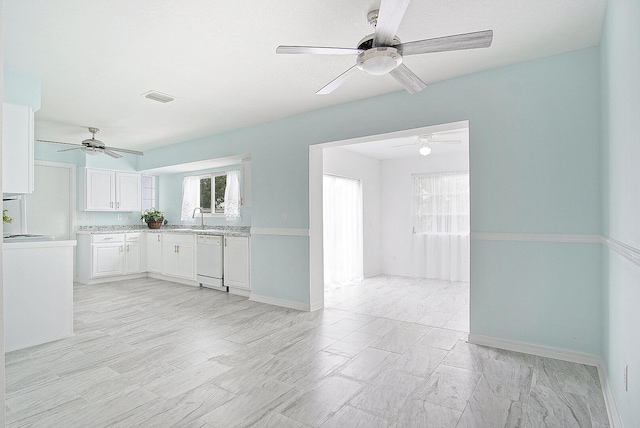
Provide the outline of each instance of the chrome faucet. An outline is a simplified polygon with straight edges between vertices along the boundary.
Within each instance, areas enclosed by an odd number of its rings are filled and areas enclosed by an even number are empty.
[[[192,218],[195,218],[195,214],[197,210],[200,210],[201,218],[201,227],[204,228],[204,212],[202,208],[200,207],[196,207],[193,211]]]

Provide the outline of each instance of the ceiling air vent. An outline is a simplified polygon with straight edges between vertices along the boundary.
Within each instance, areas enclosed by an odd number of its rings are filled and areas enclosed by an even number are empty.
[[[147,98],[155,101],[163,103],[167,103],[172,101],[175,99],[173,96],[156,91],[150,91],[143,94],[142,95]]]

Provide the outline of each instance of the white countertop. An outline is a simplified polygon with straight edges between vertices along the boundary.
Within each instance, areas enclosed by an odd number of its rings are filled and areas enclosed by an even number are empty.
[[[202,235],[235,236],[250,236],[250,226],[228,227],[205,226],[204,228],[198,227],[186,227],[182,228],[178,227],[163,227],[159,229],[118,227],[110,226],[105,227],[98,227],[94,229],[86,230],[77,230],[76,233],[81,235],[88,234],[130,233],[188,233]]]
[[[30,241],[8,242],[3,242],[3,250],[18,249],[41,248],[63,247],[74,246],[78,245],[76,240],[45,240],[43,241]]]

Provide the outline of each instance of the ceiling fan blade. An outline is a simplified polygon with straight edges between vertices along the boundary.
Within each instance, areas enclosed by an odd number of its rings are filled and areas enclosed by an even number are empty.
[[[103,153],[107,154],[107,155],[117,159],[120,158],[124,157],[123,156],[110,150],[106,148],[104,148],[103,151]]]
[[[432,140],[428,143],[431,144],[460,144],[463,143],[459,140]]]
[[[353,75],[358,72],[359,69],[354,65],[322,88],[315,94],[324,95],[329,94],[339,87],[349,78]]]
[[[379,10],[375,31],[373,43],[373,47],[390,46],[393,42],[395,36],[404,16],[410,0],[382,0]]]
[[[51,143],[67,145],[79,146],[78,144],[74,143],[63,142],[47,140],[42,140],[38,139],[35,141],[47,143]]]
[[[277,47],[276,52],[278,54],[312,54],[335,55],[356,55],[364,51],[362,49],[352,48],[330,47],[302,46],[290,46],[282,45]]]
[[[408,144],[403,144],[391,146],[392,147],[397,147],[414,146],[419,144],[417,143],[406,143]]]
[[[486,31],[475,32],[422,40],[398,44],[393,46],[401,51],[403,55],[411,55],[429,53],[441,52],[489,47],[492,43],[493,35],[493,30],[484,30]]]
[[[414,94],[422,90],[426,87],[425,83],[409,69],[403,64],[402,64],[390,72],[390,73],[410,94]]]
[[[115,151],[120,152],[137,155],[141,155],[140,156],[144,155],[143,152],[134,150],[118,148],[110,147],[104,147],[105,150]]]
[[[79,146],[77,147],[66,149],[59,150],[56,152],[63,152],[75,150],[77,150],[83,148]],[[66,143],[69,144],[71,143]]]

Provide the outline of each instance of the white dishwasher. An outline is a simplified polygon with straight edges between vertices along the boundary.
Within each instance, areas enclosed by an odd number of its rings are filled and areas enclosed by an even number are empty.
[[[227,288],[223,286],[223,236],[201,235],[197,235],[197,280],[202,286],[227,292]]]

